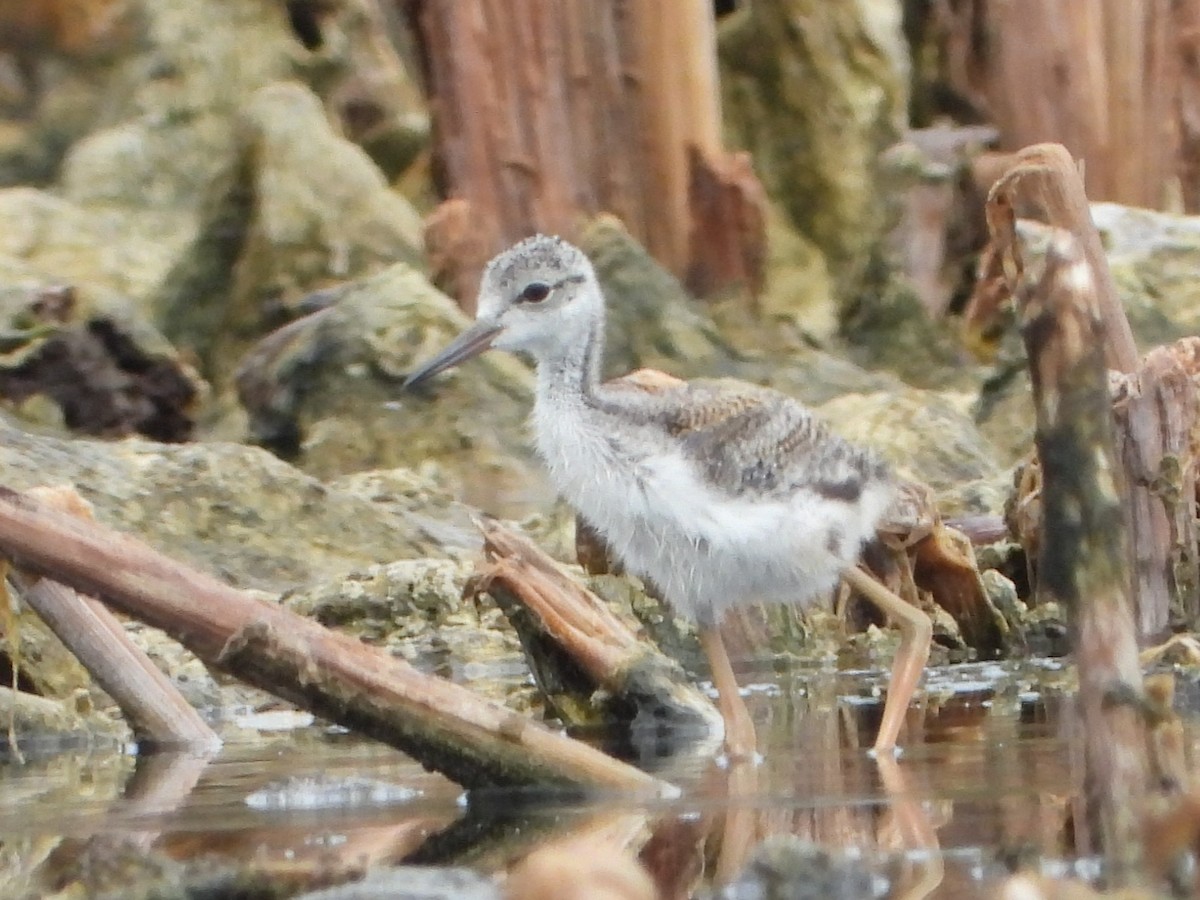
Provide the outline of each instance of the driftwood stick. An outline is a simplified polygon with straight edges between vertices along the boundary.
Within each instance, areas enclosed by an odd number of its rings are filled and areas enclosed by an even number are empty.
[[[103,604],[51,579],[37,579],[16,571],[10,578],[25,600],[99,684],[115,700],[139,740],[162,745],[187,746],[200,753],[216,752],[222,741],[170,681],[129,637],[122,625]],[[51,508],[91,522],[93,516],[91,506],[72,486],[55,485],[33,488],[27,495]]]
[[[7,488],[0,488],[0,551],[22,567],[88,593],[174,637],[208,663],[320,715],[396,747],[465,786],[552,784],[660,792],[668,787],[652,777],[452,683],[419,672],[405,662],[279,607],[227,586],[216,579],[166,557],[141,542],[107,528],[68,516]]]
[[[97,682],[116,702],[139,740],[161,745],[187,745],[197,749],[215,751],[221,746],[221,740],[167,678],[129,637],[120,623],[103,604],[53,580],[43,578],[30,585],[21,585],[22,597],[79,660]]]
[[[1102,846],[1114,883],[1129,883],[1137,878],[1142,854],[1141,827],[1147,782],[1146,734],[1136,702],[1143,690],[1130,597],[1129,552],[1114,452],[1114,435],[1104,358],[1103,324],[1097,317],[1093,274],[1074,238],[1062,231],[1052,240],[1041,278],[1028,277],[1017,292],[1020,316],[1031,371],[1037,416],[1036,441],[1043,477],[1038,594],[1041,599],[1059,601],[1070,613],[1075,642],[1087,800],[1099,823]]]
[[[673,726],[691,723],[715,732],[721,721],[713,704],[690,681],[680,665],[633,632],[604,602],[573,579],[532,541],[492,520],[481,523],[486,561],[472,581],[473,590],[491,593],[518,633],[541,692],[563,718],[574,723],[594,722],[597,717],[617,717]],[[595,695],[600,686],[611,699],[603,710],[596,710]]]

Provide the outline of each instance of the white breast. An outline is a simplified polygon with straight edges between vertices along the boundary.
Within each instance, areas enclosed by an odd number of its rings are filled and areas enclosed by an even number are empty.
[[[885,490],[865,493],[861,503],[847,504],[801,490],[779,501],[756,496],[732,497],[714,491],[691,460],[665,442],[657,443],[634,434],[620,435],[601,417],[555,415],[535,408],[533,424],[538,448],[557,490],[603,537],[630,572],[653,581],[680,615],[716,621],[724,610],[743,601],[777,602],[804,601],[833,587],[842,568],[854,562],[890,499]]]

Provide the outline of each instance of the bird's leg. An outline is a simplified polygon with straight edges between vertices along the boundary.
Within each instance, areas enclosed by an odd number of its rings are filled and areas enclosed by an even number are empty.
[[[699,626],[699,640],[709,662],[714,686],[718,693],[718,706],[724,722],[726,751],[731,761],[742,761],[755,758],[757,747],[754,725],[747,708],[740,695],[738,685],[719,629],[715,624]]]
[[[843,579],[894,620],[901,630],[901,641],[895,657],[882,719],[874,748],[877,753],[894,750],[906,710],[912,698],[929,656],[932,634],[932,623],[927,615],[889,590],[860,568],[853,566],[842,571]]]

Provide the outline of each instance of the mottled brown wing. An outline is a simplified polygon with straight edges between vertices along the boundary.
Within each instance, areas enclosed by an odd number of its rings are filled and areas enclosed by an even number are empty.
[[[664,423],[670,433],[701,468],[713,486],[731,495],[786,495],[803,486],[831,498],[854,502],[875,465],[867,454],[836,437],[800,403],[780,392],[738,382],[718,381],[695,381],[679,387],[678,401]]]

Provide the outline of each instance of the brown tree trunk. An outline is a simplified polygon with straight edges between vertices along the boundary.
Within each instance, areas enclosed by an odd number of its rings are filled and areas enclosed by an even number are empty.
[[[937,53],[917,54],[917,60],[939,57],[937,74],[926,72],[923,80],[941,80],[979,116],[999,127],[1001,147],[1012,150],[1035,142],[1058,141],[1084,162],[1086,190],[1091,198],[1161,209],[1177,202],[1181,176],[1186,209],[1198,210],[1197,161],[1200,110],[1195,109],[1200,85],[1200,71],[1195,64],[1196,23],[1200,21],[1200,0],[1063,0],[1029,3],[1018,0],[937,0],[926,5],[927,19],[912,26]]]
[[[745,213],[714,219],[693,210],[693,184],[697,167],[744,196],[751,207],[761,203],[756,181],[731,164],[722,149],[713,10],[705,0],[561,0],[549,3],[514,0],[417,0],[408,6],[422,43],[435,130],[435,152],[442,195],[453,205],[450,212],[436,210],[427,238],[440,282],[470,308],[481,269],[489,256],[538,230],[575,238],[584,219],[603,212],[617,214],[634,237],[671,271],[709,289],[741,280],[754,287],[762,272],[715,270],[726,258],[711,259],[703,251],[714,242],[697,235],[697,229],[714,231],[735,246],[749,246],[735,261],[761,263],[762,221],[744,232]]]

